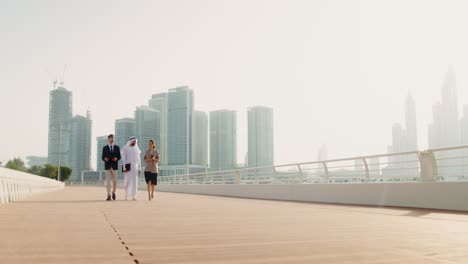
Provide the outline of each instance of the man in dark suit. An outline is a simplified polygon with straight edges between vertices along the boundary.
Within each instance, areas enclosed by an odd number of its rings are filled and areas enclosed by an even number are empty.
[[[107,194],[108,194],[106,201],[110,201],[111,199],[116,200],[116,196],[115,194],[117,186],[118,164],[119,160],[121,159],[121,155],[119,146],[114,145],[114,135],[110,134],[108,137],[108,145],[104,146],[102,152],[102,160],[105,162]],[[111,178],[113,186],[112,192],[112,197],[111,194]]]

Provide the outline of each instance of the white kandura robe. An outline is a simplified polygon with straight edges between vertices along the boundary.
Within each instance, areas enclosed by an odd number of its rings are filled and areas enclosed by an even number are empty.
[[[124,173],[125,179],[125,189],[126,197],[131,196],[129,197],[136,198],[138,183],[138,172],[141,171],[141,164],[140,151],[137,146],[131,147],[127,143],[121,152],[122,164],[123,167],[126,164],[130,163],[130,171]]]

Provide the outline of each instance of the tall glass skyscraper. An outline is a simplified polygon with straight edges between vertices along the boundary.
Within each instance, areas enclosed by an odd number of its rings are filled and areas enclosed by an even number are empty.
[[[136,136],[136,131],[135,120],[131,118],[123,118],[115,121],[115,144],[119,146],[121,150],[122,149],[129,139],[130,137],[135,136]]]
[[[274,142],[273,119],[273,109],[268,107],[260,106],[248,108],[248,166],[253,167],[272,166],[274,163]]]
[[[50,93],[49,104],[49,116],[48,139],[48,163],[55,165],[59,165],[59,156],[61,165],[65,166],[69,166],[70,142],[71,132],[72,110],[72,92],[67,90],[63,87],[59,86],[58,88],[54,88]]]
[[[442,86],[442,98],[441,102],[437,103],[433,106],[433,123],[429,125],[429,129],[428,133],[429,137],[429,147],[434,148],[452,146],[460,144],[458,103],[455,73],[453,67],[450,67],[447,73]]]
[[[456,83],[455,73],[453,67],[449,67],[449,68],[442,85],[441,101],[433,105],[433,121],[428,128],[428,138],[429,148],[436,148],[454,146],[459,145],[461,141],[460,134],[460,124],[458,108],[458,103]],[[451,156],[457,155],[461,156],[465,154],[458,153],[461,151],[454,150],[441,153],[437,157],[441,159],[438,162],[438,174],[443,176],[452,175],[460,175],[464,172],[461,167],[457,166],[461,161],[453,159],[445,159]]]
[[[168,165],[189,165],[192,160],[192,131],[193,121],[192,121],[194,109],[194,91],[185,86],[169,89],[168,98],[168,105],[167,134],[168,143],[167,147]]]
[[[159,111],[147,106],[141,106],[136,108],[135,114],[136,136],[139,141],[139,146],[142,151],[141,155],[143,160],[145,150],[148,149],[148,143],[150,139],[155,140],[157,148],[160,143],[159,130],[160,132],[160,113]]]
[[[406,99],[405,106],[405,135],[403,151],[411,151],[418,150],[417,122],[416,115],[416,107],[414,99],[411,95],[408,95]]]
[[[167,107],[167,93],[161,93],[157,94],[154,94],[149,101],[148,105],[152,108],[158,110],[160,113],[160,128],[158,133],[159,141],[157,147],[160,154],[160,160],[159,164],[163,165],[167,164],[167,112],[168,114]]]
[[[72,118],[71,148],[70,157],[70,164],[72,171],[70,181],[80,181],[82,171],[87,171],[91,169],[91,148],[92,126],[92,122],[89,110],[86,117],[82,116],[76,116]]]
[[[192,164],[197,165],[204,166],[208,166],[208,118],[206,113],[202,111],[195,111],[193,121],[193,133]]]
[[[213,171],[228,170],[235,169],[237,165],[237,115],[235,111],[227,110],[210,111],[210,169]]]

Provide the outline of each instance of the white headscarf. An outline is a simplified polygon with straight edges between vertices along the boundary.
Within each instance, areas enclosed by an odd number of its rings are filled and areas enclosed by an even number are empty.
[[[124,149],[133,150],[135,154],[139,156],[141,153],[141,151],[138,146],[138,142],[136,137],[131,137],[128,142],[127,142],[123,148]],[[131,147],[130,145],[134,142],[135,142],[135,146]]]

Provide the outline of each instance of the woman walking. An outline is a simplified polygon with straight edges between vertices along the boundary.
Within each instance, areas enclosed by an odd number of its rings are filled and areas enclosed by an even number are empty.
[[[159,158],[159,153],[156,149],[156,145],[154,141],[155,140],[149,140],[149,147],[146,151],[144,156],[145,168],[144,175],[145,173],[145,180],[147,184],[148,196],[148,200],[150,200],[154,199],[154,193],[155,187],[157,184],[158,164],[160,157]]]

